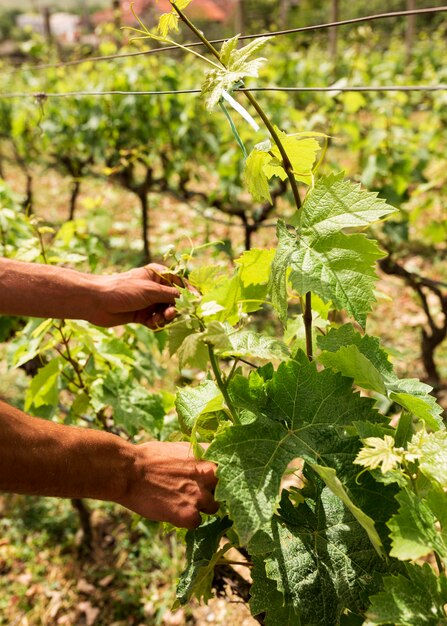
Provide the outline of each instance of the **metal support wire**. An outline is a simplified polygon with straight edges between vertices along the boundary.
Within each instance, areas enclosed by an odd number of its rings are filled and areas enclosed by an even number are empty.
[[[447,84],[441,84],[437,85],[405,85],[371,86],[339,86],[335,85],[322,87],[282,87],[274,86],[247,88],[241,88],[233,91],[248,92],[279,92],[294,93],[317,92],[327,93],[348,92],[434,92],[447,91]],[[201,89],[190,89],[186,90],[144,91],[95,91],[51,92],[36,92],[24,93],[20,92],[4,93],[0,93],[0,99],[25,98],[34,98],[41,102],[49,98],[77,97],[100,96],[154,96],[188,94],[201,94]]]
[[[405,17],[413,15],[423,15],[447,12],[447,4],[439,7],[383,13],[355,18],[339,21],[301,27],[291,29],[240,36],[239,41],[254,39],[258,37],[271,36],[279,36],[320,30],[329,28],[338,27],[389,18]],[[33,66],[21,67],[12,71],[37,71],[56,68],[69,67],[91,62],[95,63],[139,56],[150,55],[172,50],[177,50],[176,46],[172,45],[155,48],[148,50],[117,54],[92,57],[64,62],[41,64]],[[184,47],[189,48],[203,46],[202,42],[186,43]],[[210,41],[211,44],[223,43],[226,39],[218,39]]]

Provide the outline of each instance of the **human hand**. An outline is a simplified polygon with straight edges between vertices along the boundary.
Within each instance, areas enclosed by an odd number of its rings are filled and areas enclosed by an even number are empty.
[[[180,442],[173,443],[156,441],[133,446],[134,460],[133,471],[129,477],[125,495],[118,501],[125,507],[151,520],[168,522],[179,527],[193,529],[201,524],[200,512],[211,514],[217,512],[219,506],[213,495],[217,481],[215,463],[194,459],[190,443]]]
[[[174,303],[179,293],[174,285],[183,286],[184,284],[181,278],[169,272],[165,266],[153,263],[146,266],[121,273],[108,276],[96,276],[94,282],[94,292],[93,296],[94,304],[86,319],[92,323],[100,326],[109,327],[134,322],[144,324],[153,330],[162,327],[176,316]]]

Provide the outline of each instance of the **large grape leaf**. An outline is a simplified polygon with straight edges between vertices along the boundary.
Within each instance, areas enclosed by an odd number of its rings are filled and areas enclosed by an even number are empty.
[[[384,577],[383,582],[384,591],[371,597],[372,604],[367,613],[367,618],[363,626],[447,626],[447,616],[445,608],[447,604],[447,579],[444,573],[438,576],[426,562],[422,567],[415,565],[406,565],[406,576],[402,575]]]
[[[381,347],[379,338],[368,335],[363,335],[356,331],[353,325],[349,323],[337,328],[333,328],[326,336],[320,335],[318,338],[318,346],[321,350],[334,353],[342,347],[351,345],[355,345],[362,354],[373,364],[374,368],[380,372],[385,377],[387,373],[392,374],[393,370],[392,363],[389,361],[387,353]]]
[[[392,365],[389,361],[386,353],[381,347],[378,339],[367,335],[363,336],[356,332],[350,323],[337,329],[332,329],[326,337],[318,336],[318,346],[324,351],[318,356],[318,360],[326,366],[354,379],[355,383],[361,387],[372,390],[387,396],[409,412],[425,422],[434,431],[445,428],[441,417],[442,409],[431,394],[432,388],[416,379],[399,379],[393,371]]]
[[[334,468],[345,486],[349,484],[350,495],[363,492],[354,485],[358,469],[352,464],[360,447],[359,438],[348,436],[345,429],[355,421],[379,421],[383,419],[372,407],[373,401],[352,392],[350,380],[328,370],[318,372],[301,351],[294,361],[283,362],[271,379],[266,382],[264,387],[266,396],[261,406],[254,404],[253,408],[258,411],[258,419],[248,424],[229,428],[217,436],[208,450],[206,456],[219,464],[218,472],[219,480],[215,497],[220,501],[226,501],[237,531],[243,544],[273,515],[279,499],[279,490],[281,478],[289,462],[299,457],[313,463]],[[385,503],[387,499],[384,493],[380,503]],[[381,519],[375,510],[375,517]]]
[[[299,618],[293,623],[309,626],[325,626],[339,624],[342,613],[347,609],[361,614],[368,604],[368,596],[380,589],[380,574],[386,572],[389,565],[377,555],[364,530],[339,498],[335,496],[329,488],[319,484],[315,499],[307,500],[294,508],[284,492],[278,516],[276,516],[255,535],[249,545],[249,552],[256,558],[261,555],[264,559],[266,577],[276,583],[277,589],[284,597],[284,607],[293,607]],[[274,599],[273,609],[276,613],[278,600],[271,590],[267,596]],[[258,598],[252,609],[264,608]],[[266,594],[269,586],[265,581],[263,587]]]
[[[362,354],[356,345],[343,346],[336,352],[324,352],[318,356],[318,360],[326,367],[331,367],[336,371],[342,372],[343,375],[351,377],[357,385],[363,388],[375,391],[384,395],[386,394],[386,388],[381,374],[374,366],[369,359]]]
[[[264,557],[252,556],[253,564],[251,574],[253,581],[250,591],[250,609],[252,614],[256,616],[262,613],[266,613],[264,622],[266,626],[300,626],[301,622],[299,614],[291,602],[286,603],[285,599],[282,593],[278,591],[276,582],[266,576]]]
[[[312,239],[339,232],[341,229],[365,227],[374,222],[379,221],[389,214],[397,212],[395,208],[387,204],[386,200],[379,198],[377,192],[371,192],[363,190],[360,185],[344,179],[344,172],[336,174],[331,174],[319,180],[312,191],[306,198],[304,210],[297,212],[294,224],[300,232],[310,233],[311,229],[315,229],[311,235]]]
[[[273,265],[273,276],[278,285],[272,291],[272,299],[284,319],[284,301],[286,297],[286,270],[291,267],[290,283],[302,295],[308,292],[314,292],[325,302],[332,301],[337,308],[344,309],[363,326],[374,299],[373,288],[377,278],[374,266],[376,261],[384,255],[376,243],[362,234],[347,234],[340,229],[365,227],[395,211],[382,199],[377,198],[377,194],[361,190],[359,186],[344,180],[342,173],[320,179],[309,193],[293,221],[296,232],[289,231],[283,221],[278,222],[278,250]]]

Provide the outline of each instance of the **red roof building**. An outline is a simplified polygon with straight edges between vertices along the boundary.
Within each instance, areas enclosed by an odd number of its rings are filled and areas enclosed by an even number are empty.
[[[193,20],[220,23],[227,22],[233,16],[233,10],[234,0],[217,1],[213,0],[193,0],[184,12]],[[135,12],[139,17],[144,18],[150,17],[155,18],[160,14],[172,11],[172,6],[168,0],[133,0],[133,7]],[[122,25],[135,25],[136,21],[131,10],[131,0],[121,0],[120,5],[121,16],[120,21]],[[106,22],[110,22],[114,21],[114,14],[112,8],[93,14],[93,22],[97,25]]]

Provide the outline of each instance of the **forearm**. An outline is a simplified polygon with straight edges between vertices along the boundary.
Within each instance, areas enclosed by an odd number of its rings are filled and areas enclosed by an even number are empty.
[[[0,258],[0,313],[4,314],[54,318],[87,319],[89,312],[94,310],[95,305],[94,301],[95,295],[98,291],[97,277],[70,269],[32,263],[27,263]]]
[[[84,497],[119,502],[128,491],[128,478],[131,473],[133,462],[133,446],[114,435],[95,430],[59,425],[52,422],[32,417],[0,401],[0,491],[34,495],[80,498]]]

